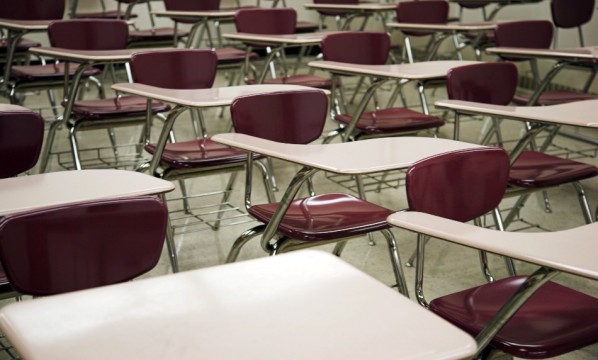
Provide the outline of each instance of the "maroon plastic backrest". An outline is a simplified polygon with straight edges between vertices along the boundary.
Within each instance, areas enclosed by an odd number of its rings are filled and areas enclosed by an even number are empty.
[[[236,132],[283,143],[302,144],[309,143],[319,138],[322,133],[327,115],[328,105],[328,99],[324,92],[317,90],[306,90],[304,91],[292,91],[244,96],[235,99],[231,106],[231,118]]]
[[[335,33],[325,36],[321,43],[321,49],[324,60],[358,64],[377,65],[385,64],[388,58],[391,42],[389,34],[385,32],[370,32],[366,31],[360,32],[343,32]]]
[[[527,20],[525,21],[519,21],[500,23],[495,27],[495,41],[497,46],[508,47],[516,47],[531,48],[546,49],[550,47],[553,35],[553,26],[551,22],[546,20]]]
[[[507,185],[510,165],[508,155],[504,149],[498,148],[480,148],[451,152],[430,157],[414,163],[407,171],[406,184],[407,198],[410,211],[422,212],[462,222],[466,222],[483,215],[497,207],[504,195]]]
[[[212,87],[216,75],[218,59],[214,51],[206,49],[172,49],[174,50],[138,52],[133,55],[130,61],[131,69],[134,82],[142,83],[148,85],[164,88],[175,89],[199,89]]]
[[[117,50],[126,48],[127,46],[129,32],[127,23],[123,20],[111,19],[75,19],[73,20],[60,20],[51,23],[48,28],[48,35],[51,45],[55,47],[78,50]]]
[[[486,63],[476,64],[452,68],[447,74],[446,85],[449,99],[468,101],[498,105],[508,105],[512,100],[516,90],[518,73],[515,65],[508,62],[490,62]]]
[[[291,34],[295,33],[297,17],[296,11],[292,8],[270,8],[266,9],[260,8],[252,8],[250,9],[242,9],[236,12],[235,19],[236,31],[241,32],[259,34]]]
[[[200,11],[219,10],[220,6],[220,0],[164,0],[165,9],[169,11]]]
[[[461,7],[471,9],[476,9],[485,7],[488,3],[487,1],[475,2],[465,1],[467,2],[457,2]]]
[[[26,294],[44,296],[95,287],[127,281],[150,270],[157,264],[162,251],[168,215],[167,210],[163,203],[155,197],[146,196],[133,198],[108,200],[53,208],[6,216],[0,220],[0,258],[10,282],[17,291]]]
[[[590,21],[593,15],[595,7],[595,0],[551,0],[551,12],[553,21],[556,26],[562,28],[571,28],[580,26]]]
[[[65,0],[4,0],[3,4],[0,7],[0,18],[19,20],[57,20],[63,18],[65,7]]]
[[[22,111],[8,111],[0,112],[0,178],[12,177],[30,169],[37,163],[43,141],[44,121],[38,112],[24,110]]]
[[[401,1],[397,4],[396,11],[396,17],[398,22],[407,23],[434,24],[446,24],[448,20],[449,6],[448,2],[443,0],[444,1]],[[404,31],[402,32],[408,35],[419,36],[427,35],[431,33]]]

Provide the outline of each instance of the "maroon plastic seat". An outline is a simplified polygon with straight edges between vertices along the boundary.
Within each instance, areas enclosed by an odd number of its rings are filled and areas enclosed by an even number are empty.
[[[28,109],[18,107],[15,109],[5,110],[0,112],[0,178],[5,178],[15,176],[34,167],[37,162],[41,149],[43,139],[44,125],[44,121],[38,113]]]
[[[67,121],[71,146],[76,169],[81,169],[83,165],[78,158],[79,148],[77,137],[77,132],[87,129],[110,128],[118,126],[132,126],[145,125],[147,101],[143,98],[131,96],[104,99],[80,100],[73,103],[71,116]],[[91,19],[59,20],[50,24],[48,28],[48,36],[52,46],[69,49],[90,50],[120,50],[126,48],[128,39],[128,24],[123,20]],[[153,101],[151,110],[153,114],[167,111],[171,108],[166,104]],[[51,145],[56,130],[51,130],[48,136]]]
[[[510,47],[537,48],[544,49],[550,48],[553,35],[553,26],[551,22],[543,20],[529,20],[527,21],[520,21],[503,23],[499,23],[495,30],[495,41],[497,46]],[[557,91],[544,91],[540,96],[534,105],[552,105],[576,101],[580,101],[590,99],[596,99],[596,96],[581,92],[566,91],[561,90]],[[513,97],[513,103],[520,105],[527,105],[531,96],[524,94],[518,94]],[[502,56],[502,59],[509,61],[532,61],[532,70],[536,65],[533,59],[528,59]],[[526,34],[526,36],[521,36],[521,34]]]
[[[396,16],[397,22],[402,23],[431,24],[446,24],[448,21],[449,5],[447,1],[441,0],[437,1],[435,0],[431,1],[402,1],[397,4],[396,11]],[[401,32],[404,36],[404,46],[407,53],[407,58],[410,63],[414,62],[413,50],[412,50],[410,37],[417,37],[434,35],[434,32],[411,31],[401,30]],[[438,44],[431,49],[431,53],[426,55],[426,59],[432,59],[435,54]]]
[[[19,82],[48,81],[61,81],[64,79],[65,65],[64,63],[51,63],[53,64],[41,65],[13,65],[11,72],[11,78],[12,78]],[[84,71],[83,78],[98,75],[102,72],[97,68],[91,68]],[[78,64],[69,64],[69,73],[71,80],[78,67]]]
[[[309,246],[321,245],[323,241],[340,241],[352,236],[363,235],[373,231],[383,231],[388,242],[397,282],[401,291],[407,292],[399,261],[394,238],[385,219],[393,211],[347,194],[337,193],[329,193],[300,199],[294,199],[280,220],[275,220],[274,213],[281,204],[274,202],[250,206],[247,212],[264,224],[280,221],[275,225],[278,234],[276,242],[269,249],[263,248],[272,254],[281,252],[299,242],[306,246],[305,242],[309,242]],[[319,138],[325,123],[328,106],[327,96],[323,92],[314,91],[285,92],[246,96],[235,99],[231,107],[231,116],[235,132],[254,136],[281,143],[306,144]],[[265,225],[258,225],[242,234],[234,243],[227,257],[227,262],[235,261],[244,245],[254,237],[263,233]],[[250,203],[251,179],[247,178],[246,202]]]
[[[580,46],[585,46],[581,27],[592,19],[593,14],[595,10],[595,0],[551,0],[551,10],[552,20],[557,29],[560,28],[568,29],[577,27],[579,32]]]
[[[291,8],[272,8],[266,9],[254,8],[252,9],[242,9],[238,11],[235,16],[235,25],[238,32],[261,34],[292,34],[296,32],[297,14],[295,10]],[[307,86],[322,89],[329,89],[331,85],[330,79],[314,75],[309,75],[301,74],[291,75],[285,74],[284,76],[274,79],[266,79],[263,83],[278,84],[290,84]],[[249,53],[253,48],[260,49],[269,49],[268,45],[247,42],[245,44]],[[252,84],[256,83],[255,79],[248,79],[245,83]],[[268,67],[268,64],[263,65]]]
[[[31,48],[36,47],[40,47],[41,45],[39,42],[24,38],[21,38],[18,42],[16,48],[15,47],[15,52],[20,53],[28,51]],[[0,38],[0,54],[6,54],[8,42],[6,38],[2,38],[1,40]]]
[[[423,212],[458,221],[467,221],[482,215],[498,205],[505,191],[509,170],[508,155],[498,148],[487,148],[442,154],[413,164],[408,171],[406,186],[410,210]],[[598,299],[552,282],[546,282],[515,314],[499,332],[490,343],[490,347],[520,358],[548,358],[578,349],[598,341]],[[428,309],[476,337],[527,277],[511,277],[437,298],[430,302]],[[423,270],[416,280],[420,285],[418,291],[420,303],[426,305],[423,293]],[[423,261],[423,257],[418,257],[418,261]],[[417,241],[424,241],[419,236]]]
[[[387,62],[391,44],[389,35],[384,32],[348,32],[336,33],[325,36],[321,44],[322,51],[324,60],[367,65],[381,65]],[[397,135],[427,129],[434,129],[444,124],[443,120],[438,117],[424,114],[405,108],[387,108],[371,111],[365,111],[355,124],[355,134],[348,134],[356,139],[377,135]],[[353,113],[338,114],[333,118],[345,126],[332,132],[326,137],[325,142],[331,141],[332,136],[343,132],[352,121]],[[337,81],[338,75],[333,74],[333,81]]]
[[[547,282],[532,296],[495,337],[489,345],[514,357],[529,359],[541,359],[555,357],[591,345],[598,341],[598,314],[595,310],[598,305],[596,298],[552,282]],[[489,322],[499,309],[522,284],[527,277],[512,277],[438,298],[430,302],[430,310],[474,336],[478,334]]]
[[[0,221],[0,258],[10,283],[20,293],[38,296],[50,295],[118,283],[130,280],[150,270],[157,264],[162,251],[167,221],[167,211],[163,203],[155,197],[141,197],[114,199],[72,205],[60,206],[5,216]]]
[[[162,166],[175,169],[194,169],[200,167],[231,164],[238,164],[246,161],[247,156],[246,152],[213,142],[210,138],[197,140],[172,143],[166,145],[162,152],[161,161]],[[145,148],[148,153],[155,154],[156,148],[156,144],[148,144]]]
[[[517,69],[514,64],[507,62],[468,65],[451,69],[447,75],[447,92],[450,99],[478,102],[499,105],[507,105],[515,92],[517,81]],[[570,183],[575,185],[579,197],[582,202],[587,201],[582,187],[579,181],[598,175],[598,167],[544,153],[532,151],[524,151],[515,161],[511,169],[509,184],[516,187],[538,189]],[[582,208],[586,221],[593,217],[585,211],[583,204]]]

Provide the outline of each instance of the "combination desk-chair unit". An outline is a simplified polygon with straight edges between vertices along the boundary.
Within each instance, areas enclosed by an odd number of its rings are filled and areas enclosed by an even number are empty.
[[[132,49],[128,19],[135,4],[159,5],[151,0],[116,0],[129,9],[111,19],[64,19],[65,2],[29,0],[0,9],[0,27],[7,32],[3,89],[29,90],[19,71],[51,68],[54,78],[45,78],[35,90],[59,84],[64,89],[63,116],[51,124],[42,148],[44,120],[36,111],[0,103],[0,298],[36,297],[0,308],[0,330],[23,359],[197,359],[349,359],[353,358],[443,360],[489,358],[499,352],[522,358],[543,358],[562,355],[598,343],[598,302],[586,280],[579,286],[549,281],[561,271],[596,281],[593,196],[579,181],[595,192],[596,166],[543,153],[548,140],[531,151],[526,146],[539,144],[536,135],[547,127],[572,126],[589,131],[596,126],[597,99],[555,105],[544,102],[541,94],[561,68],[572,65],[589,68],[593,75],[583,90],[589,90],[596,68],[596,47],[551,49],[552,25],[544,21],[522,23],[542,26],[531,29],[514,22],[466,24],[448,22],[448,3],[492,11],[483,17],[489,21],[506,5],[542,3],[538,0],[403,1],[398,3],[369,3],[346,0],[315,1],[303,7],[347,20],[378,16],[385,30],[396,29],[410,36],[437,33],[439,38],[467,33],[479,49],[487,31],[495,31],[489,51],[507,61],[492,64],[479,61],[431,61],[403,64],[389,64],[390,34],[380,31],[338,31],[297,34],[297,11],[291,8],[257,9],[221,9],[219,0],[204,3],[167,0],[149,15],[172,19],[176,25],[191,24],[188,48],[207,36],[209,49]],[[576,186],[586,225],[548,233],[505,232],[532,191],[569,183]],[[97,140],[79,131],[142,124],[133,170],[84,169],[77,140]],[[442,239],[479,250],[485,284],[447,295],[437,294],[452,285],[429,275],[432,271],[468,274],[466,258],[445,271],[441,262],[427,269],[425,292],[436,294],[431,302],[424,295],[424,259],[436,255],[438,243],[424,247],[429,238]],[[492,116],[496,131],[502,118],[531,123],[512,151],[489,145],[490,135],[480,144],[463,142],[463,115]],[[511,106],[518,76],[513,61],[532,58],[556,60],[527,103],[547,106]],[[114,98],[80,99],[81,81],[116,63],[125,65],[129,83],[112,83]],[[203,244],[182,255],[188,231],[194,238],[215,238],[220,250],[214,257],[229,264],[140,280],[136,278],[151,271],[177,272],[193,268]],[[309,62],[310,75],[296,75],[303,52],[294,70],[281,75],[269,63],[285,59],[285,47],[321,46],[323,60]],[[595,9],[594,0],[577,0],[576,12],[554,0],[549,5],[556,28],[578,27],[588,22]],[[213,87],[218,66],[249,68],[258,62],[254,49],[268,49],[263,69],[244,85]],[[68,131],[75,170],[34,174],[39,157],[41,172],[57,169],[47,160],[61,126]],[[425,86],[446,81],[448,101],[435,99],[436,109],[455,114],[453,139],[440,139],[446,118],[430,113]],[[371,79],[365,93],[357,92],[358,105],[339,100],[334,119],[328,118],[338,89],[350,75]],[[362,178],[392,171],[404,173],[403,188],[381,189],[366,200]],[[403,84],[416,82],[422,112],[393,105]],[[233,48],[212,40],[209,23],[234,22],[238,32],[221,36],[237,42]],[[52,65],[18,64],[15,59],[27,47],[36,56],[54,59]],[[351,195],[321,176],[321,172],[351,179],[358,195]],[[50,46],[22,43],[25,33],[48,31]],[[388,246],[381,249],[354,241],[381,232]],[[403,267],[400,251],[415,244],[414,271]],[[232,125],[212,123],[215,108],[227,107]],[[505,197],[523,195],[504,218],[500,212]],[[489,253],[505,258],[507,278],[495,269]],[[365,272],[372,261],[377,280],[350,266],[357,258]],[[231,195],[238,183],[245,183],[239,207]],[[117,159],[107,167],[124,165],[124,155],[110,142]],[[341,125],[327,137],[323,132],[329,119]],[[408,136],[420,130],[433,130],[435,137]],[[174,201],[165,194],[175,189],[175,179],[181,196]],[[489,213],[497,229],[482,228]],[[252,191],[257,177],[264,182],[264,191]],[[232,174],[221,182],[209,176],[222,172]],[[179,122],[189,111],[193,129]],[[218,203],[205,206],[201,201],[215,194]],[[333,255],[306,249],[321,245]],[[273,177],[282,173],[278,195]],[[163,112],[162,121],[151,124],[155,114]],[[522,277],[535,263],[541,269]],[[388,22],[387,15],[396,11],[397,21]],[[238,172],[244,172],[244,182],[236,181]],[[265,258],[236,261],[262,254]],[[70,2],[73,18],[77,0]]]

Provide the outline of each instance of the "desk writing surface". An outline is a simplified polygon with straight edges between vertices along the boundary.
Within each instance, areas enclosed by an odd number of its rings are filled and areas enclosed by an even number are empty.
[[[56,20],[22,20],[8,19],[0,18],[0,28],[3,28],[11,30],[34,31],[42,31],[46,30],[49,24]]]
[[[396,9],[397,5],[396,3],[375,3],[363,2],[365,3],[351,4],[334,4],[318,3],[320,4],[310,3],[304,4],[305,9],[322,10],[345,10],[358,12],[361,11],[391,11]]]
[[[80,171],[66,171],[0,179],[0,216],[24,211],[96,200],[154,194],[163,193],[173,190],[174,186],[171,182],[155,178],[148,175],[131,171],[117,170],[82,170]]]
[[[324,36],[336,32],[334,31],[327,32],[319,32],[295,34],[260,34],[237,32],[239,33],[226,33],[222,35],[225,38],[235,40],[251,42],[268,43],[298,45],[312,44],[321,42]]]
[[[434,31],[442,31],[446,32],[451,31],[463,32],[486,31],[490,31],[496,28],[497,23],[493,22],[464,23],[431,24],[390,22],[385,25],[390,28],[395,28],[403,30],[411,30]]]
[[[545,58],[565,60],[571,60],[586,61],[591,60],[596,61],[598,58],[598,46],[589,46],[591,47],[571,48],[549,49],[517,48],[515,47],[491,47],[486,49],[487,52],[491,54],[497,54],[515,57],[526,57]]]
[[[470,336],[376,280],[329,254],[318,251],[298,251],[292,253],[224,265],[12,304],[1,308],[0,319],[2,331],[23,357],[30,360],[47,359],[75,360],[187,359],[312,359],[426,359],[433,360],[470,358],[477,346]]]
[[[163,11],[152,11],[152,15],[153,14],[159,17],[178,17],[201,18],[221,18],[234,17],[237,10],[221,10],[199,11],[173,11],[169,10]]]
[[[18,105],[10,104],[0,104],[0,112],[34,112],[33,110]]]
[[[30,52],[41,55],[53,57],[65,60],[83,62],[120,61],[128,61],[134,53],[145,51],[164,51],[169,50],[164,48],[156,49],[129,49],[107,50],[78,50],[53,47],[40,47],[38,48],[31,48]]]
[[[457,111],[461,113],[479,114],[483,115],[494,116],[523,121],[532,121],[560,125],[567,125],[583,127],[598,127],[598,100],[588,100],[548,106],[508,106],[494,105],[472,102],[457,100],[441,100],[434,103],[438,109],[448,109]]]
[[[595,256],[598,250],[598,244],[596,240],[598,231],[598,222],[562,231],[529,233],[521,232],[504,232],[480,227],[443,218],[428,214],[416,212],[401,212],[390,215],[387,221],[394,226],[403,227],[435,237],[471,247],[544,266],[593,279],[598,279],[598,263]]]
[[[349,74],[373,76],[387,78],[392,78],[412,80],[424,80],[440,78],[444,78],[449,70],[454,67],[481,63],[477,61],[450,61],[429,61],[406,64],[366,65],[329,61],[313,61],[308,63],[309,66],[319,69],[329,71]]]
[[[195,107],[213,107],[230,105],[236,97],[281,91],[297,91],[314,90],[314,88],[296,85],[272,85],[268,84],[256,85],[245,85],[215,88],[201,89],[166,89],[138,83],[118,83],[111,86],[112,89],[118,91],[151,99],[158,100],[184,106]]]
[[[325,144],[288,144],[275,142],[243,134],[228,133],[214,135],[211,139],[217,142],[238,148],[331,172],[342,174],[361,174],[372,173],[409,167],[413,162],[441,153],[458,150],[483,147],[484,146],[445,139],[421,137],[398,137],[371,139],[352,142]]]

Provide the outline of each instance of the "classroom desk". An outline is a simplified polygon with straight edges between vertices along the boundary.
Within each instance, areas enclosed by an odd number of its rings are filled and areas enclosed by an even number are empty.
[[[275,214],[267,225],[262,237],[262,243],[267,243],[275,236],[278,226],[290,204],[305,181],[319,171],[324,171],[344,175],[362,175],[406,168],[418,160],[441,153],[463,149],[477,148],[481,145],[465,143],[452,140],[421,137],[399,137],[370,139],[361,141],[326,144],[291,144],[279,143],[243,134],[230,133],[213,135],[212,140],[229,146],[299,164],[303,167],[294,177],[283,195]]]
[[[19,353],[26,359],[115,359],[277,359],[395,359],[399,358],[439,360],[469,358],[477,346],[470,336],[382,284],[339,259],[323,252],[307,250],[274,257],[263,258],[44,298],[7,305],[0,310],[0,328]]]
[[[488,53],[503,56],[527,59],[530,58],[556,60],[556,62],[548,72],[529,100],[528,105],[534,105],[541,94],[546,88],[557,74],[565,67],[574,65],[588,67],[595,73],[598,69],[598,46],[591,47],[556,49],[540,49],[524,48],[502,47],[493,47],[485,49]],[[594,77],[592,75],[586,84],[585,88],[589,87]]]
[[[544,0],[480,0],[449,0],[450,2],[461,3],[481,3],[485,2],[488,5],[494,5],[494,9],[492,11],[489,15],[485,16],[485,21],[490,21],[494,19],[498,12],[507,6],[512,5],[524,5],[538,3],[542,2]]]
[[[353,115],[353,119],[344,134],[351,134],[359,118],[364,111],[375,92],[381,85],[390,80],[416,81],[422,107],[424,114],[429,114],[429,110],[424,90],[426,86],[429,82],[441,80],[445,78],[448,71],[454,67],[480,63],[476,61],[434,61],[409,64],[367,65],[345,63],[330,61],[313,61],[307,64],[316,69],[328,71],[334,74],[339,74],[365,76],[371,77],[374,79],[366,91]]]
[[[481,60],[479,46],[481,40],[485,32],[493,31],[496,27],[497,23],[493,22],[465,23],[432,24],[410,23],[388,22],[385,26],[390,29],[396,29],[401,31],[420,32],[427,33],[432,32],[439,35],[435,40],[429,52],[427,60],[431,60],[441,44],[447,37],[452,36],[455,42],[455,48],[460,60],[463,60],[460,51],[464,46],[459,47],[458,40],[454,37],[458,34],[468,33],[471,34],[477,34],[476,38],[470,44],[474,48],[478,60]],[[407,49],[410,62],[413,62],[413,57],[411,53],[411,46],[409,45]],[[407,42],[409,38],[406,36],[405,41]]]
[[[19,41],[25,34],[35,32],[43,32],[47,31],[48,25],[55,20],[24,20],[4,19],[0,19],[0,29],[3,29],[7,31],[7,51],[1,88],[6,91],[14,59],[15,50]]]
[[[348,30],[352,19],[358,16],[365,16],[367,20],[371,15],[377,16],[383,26],[387,20],[387,13],[395,11],[397,4],[392,2],[385,3],[363,2],[364,3],[350,4],[346,4],[308,3],[303,5],[306,9],[324,12],[330,11],[331,12],[339,12],[346,13],[348,16],[344,23],[339,30]],[[366,24],[365,20],[359,30],[364,30]]]
[[[112,89],[120,92],[166,102],[177,105],[170,112],[164,124],[156,146],[156,152],[153,156],[149,168],[149,174],[158,176],[157,171],[160,161],[162,150],[169,138],[169,135],[175,120],[179,114],[189,108],[205,108],[226,106],[230,105],[235,98],[241,96],[281,91],[298,91],[312,89],[307,87],[294,85],[247,85],[216,88],[184,90],[170,89],[165,89],[137,83],[120,83],[112,85]]]
[[[206,32],[210,48],[215,46],[212,41],[211,31],[209,27],[209,22],[233,21],[237,9],[225,9],[227,10],[185,11],[171,11],[167,10],[163,11],[154,11],[151,13],[158,17],[179,18],[183,18],[195,21],[191,29],[185,45],[186,49],[192,47],[192,41],[195,37],[196,32],[201,28],[201,32],[197,39],[198,44],[203,38]],[[218,47],[222,47],[222,41],[219,27],[217,27],[217,31]]]
[[[456,100],[443,100],[435,102],[435,106],[440,109],[449,110],[455,112],[455,121],[454,140],[459,138],[460,114],[475,115],[480,115],[526,122],[531,122],[525,133],[510,152],[510,160],[512,165],[519,156],[533,141],[537,134],[550,127],[566,125],[588,128],[598,128],[596,114],[598,110],[598,100],[590,100],[547,106],[507,106],[493,105]],[[586,223],[593,222],[592,214],[586,199],[580,197],[580,202]],[[505,218],[504,223],[509,224],[517,215],[519,207],[514,205]],[[551,135],[538,147],[538,151],[545,151],[552,139]],[[514,190],[510,196],[518,192]]]
[[[598,264],[595,260],[594,254],[598,248],[595,240],[598,229],[598,222],[564,231],[533,233],[496,231],[464,223],[458,222],[419,212],[403,212],[392,214],[387,221],[392,225],[469,247],[540,265],[540,269],[535,272],[509,300],[480,334],[476,338],[479,350],[483,349],[500,330],[505,320],[511,317],[520,307],[540,286],[562,271],[592,279],[598,279]]]
[[[257,44],[262,44],[265,46],[272,46],[273,48],[267,56],[265,62],[265,64],[257,79],[257,83],[259,84],[263,83],[268,71],[268,66],[273,60],[277,53],[282,50],[289,47],[301,47],[305,49],[306,47],[320,44],[324,36],[325,36],[334,32],[315,32],[311,33],[289,34],[282,35],[280,34],[264,34],[242,33],[227,33],[223,34],[223,37],[228,39]],[[297,65],[301,59],[301,54],[297,62]]]
[[[51,123],[41,155],[40,168],[40,172],[44,172],[46,169],[50,153],[57,130],[69,119],[76,97],[84,71],[96,65],[101,64],[127,63],[133,54],[140,51],[139,49],[101,50],[79,50],[50,47],[31,48],[30,52],[37,54],[54,58],[65,62],[65,74],[69,74],[69,62],[75,62],[79,64],[71,81],[65,75],[64,90],[64,109],[62,119]],[[72,149],[74,162],[77,170],[81,170],[80,160],[77,153]],[[127,67],[127,77],[131,79],[129,68]],[[154,50],[166,50],[165,49],[145,49],[145,51]]]
[[[173,190],[174,186],[171,182],[159,179],[143,174],[129,171],[117,170],[82,170],[80,171],[67,171],[0,179],[0,216],[19,212],[45,208],[61,205],[66,205],[105,199],[165,193]]]

